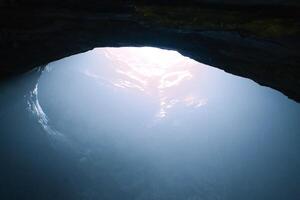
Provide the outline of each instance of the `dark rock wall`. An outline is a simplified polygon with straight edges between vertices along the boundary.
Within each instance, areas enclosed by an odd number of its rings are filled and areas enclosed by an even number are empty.
[[[86,7],[92,7],[102,5],[113,5],[118,6],[122,4],[154,4],[159,5],[166,4],[170,5],[171,4],[194,4],[192,5],[201,4],[227,5],[247,5],[245,6],[254,5],[267,5],[278,6],[282,5],[289,6],[299,6],[300,2],[297,0],[62,0],[42,0],[44,1],[38,0],[0,0],[0,5],[20,6],[21,5],[33,5],[40,6],[47,5],[47,6],[51,5],[58,6],[75,7],[79,6]]]
[[[225,70],[231,73],[250,78],[261,84],[269,86],[281,91],[295,100],[300,100],[300,11],[299,7],[290,5],[298,5],[298,1],[264,1],[260,0],[248,1],[229,0],[225,1],[212,0],[202,1],[197,0],[187,1],[169,1],[165,0],[155,1],[141,1],[129,0],[125,1],[75,0],[0,0],[0,53],[1,61],[0,76],[3,78],[27,71],[33,68],[70,55],[86,51],[96,47],[119,46],[143,46],[147,45],[176,50],[199,61]]]

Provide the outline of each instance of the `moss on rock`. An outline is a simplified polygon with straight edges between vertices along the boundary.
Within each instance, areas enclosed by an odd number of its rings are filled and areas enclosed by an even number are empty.
[[[300,32],[300,22],[294,18],[278,17],[271,17],[265,14],[261,11],[251,13],[248,11],[229,9],[216,9],[196,7],[159,6],[140,6],[136,8],[137,17],[145,22],[145,24],[157,25],[166,28],[197,31],[208,30],[236,31],[245,34],[260,37],[271,37],[269,38],[277,37],[298,35]]]

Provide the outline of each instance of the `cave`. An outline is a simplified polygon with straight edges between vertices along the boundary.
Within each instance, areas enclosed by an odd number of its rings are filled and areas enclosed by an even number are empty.
[[[299,157],[300,109],[299,105],[300,97],[300,3],[292,0],[252,1],[230,0],[155,0],[151,1],[123,0],[64,0],[0,0],[0,53],[1,57],[0,80],[0,199],[115,199],[157,200],[164,199],[192,200],[205,199],[296,199],[300,196]]]
[[[198,61],[253,80],[262,85],[269,86],[282,92],[292,99],[299,100],[299,54],[300,50],[299,33],[299,5],[297,1],[240,1],[236,0],[218,1],[201,1],[197,0],[183,1],[102,1],[92,0],[84,1],[76,0],[63,1],[49,0],[41,2],[36,0],[25,1],[17,0],[0,0],[1,16],[1,29],[0,36],[2,61],[0,75],[4,78],[25,72],[58,59],[98,47],[141,46],[151,46],[175,50]]]

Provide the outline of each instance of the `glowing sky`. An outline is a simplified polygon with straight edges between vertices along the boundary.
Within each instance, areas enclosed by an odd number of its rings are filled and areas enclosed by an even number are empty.
[[[206,104],[206,100],[185,92],[184,84],[194,78],[195,65],[198,64],[193,60],[180,54],[176,51],[166,50],[150,47],[134,48],[136,47],[125,47],[121,48],[113,48],[95,49],[96,53],[104,53],[107,58],[113,63],[112,68],[114,75],[109,77],[109,81],[113,86],[124,89],[134,89],[156,98],[160,106],[157,117],[162,118],[166,116],[168,110],[178,103],[183,103],[187,106],[199,107]],[[86,70],[84,73],[88,76],[97,79],[104,79],[100,74],[95,71]],[[199,66],[195,69],[200,70]]]

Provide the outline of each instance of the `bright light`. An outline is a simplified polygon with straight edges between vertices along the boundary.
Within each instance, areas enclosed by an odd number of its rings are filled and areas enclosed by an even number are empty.
[[[171,108],[178,103],[183,103],[187,106],[191,106],[198,107],[205,104],[204,101],[185,93],[184,89],[178,87],[185,82],[193,78],[193,71],[197,63],[193,60],[180,54],[176,51],[166,50],[150,47],[142,47],[138,48],[134,47],[124,47],[122,48],[101,48],[93,50],[102,54],[104,54],[111,61],[115,76],[112,76],[109,81],[113,86],[124,89],[132,89],[137,90],[158,99],[160,107],[157,117],[162,118],[167,115],[167,110]],[[93,78],[99,78],[99,74],[88,71],[84,73]]]
[[[156,48],[150,47],[143,47],[139,48],[131,47],[126,47],[122,48],[105,48],[106,56],[113,60],[117,61],[124,66],[129,67],[133,71],[137,73],[141,76],[147,77],[162,76],[165,74],[181,62],[188,60],[188,58],[184,57],[176,51],[164,50]]]

